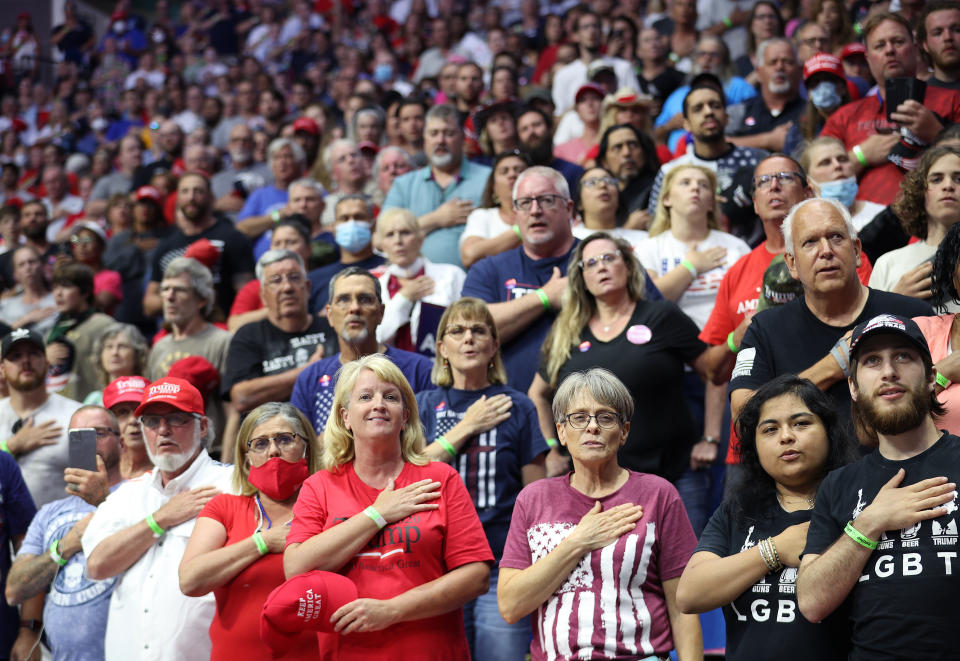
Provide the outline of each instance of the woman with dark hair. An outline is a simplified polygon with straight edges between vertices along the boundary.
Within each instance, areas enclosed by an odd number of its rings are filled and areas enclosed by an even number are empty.
[[[857,41],[857,36],[851,20],[850,13],[842,0],[812,0],[810,11],[811,18],[830,35],[830,42],[834,47],[834,54],[839,56],[846,45]]]
[[[512,198],[513,185],[521,173],[531,165],[530,159],[525,153],[515,150],[497,155],[493,162],[491,171],[481,199],[481,208],[475,209],[469,214],[460,241],[461,260],[466,270],[482,258],[494,255],[516,247],[520,244],[519,232],[514,230],[515,224],[515,211]]]
[[[746,54],[739,57],[733,62],[738,74],[750,82],[756,82],[749,77],[754,76],[755,65],[754,60],[757,46],[764,41],[771,38],[784,35],[784,22],[777,3],[772,0],[758,0],[751,10],[747,23],[747,45]]]
[[[573,226],[573,233],[575,237],[582,239],[595,232],[602,231],[627,241],[636,249],[648,236],[646,231],[617,227],[617,220],[620,203],[620,193],[616,176],[607,169],[600,167],[593,167],[585,169],[577,183],[578,197],[577,208],[582,222]]]
[[[678,605],[685,613],[701,613],[723,606],[726,625],[726,658],[731,661],[760,659],[831,660],[845,659],[847,642],[842,617],[829,617],[825,623],[811,624],[799,614],[794,586],[819,483],[831,471],[851,461],[852,447],[828,397],[811,382],[790,374],[777,377],[758,389],[742,409],[737,421],[743,479],[731,499],[713,514],[680,580],[677,592]]]

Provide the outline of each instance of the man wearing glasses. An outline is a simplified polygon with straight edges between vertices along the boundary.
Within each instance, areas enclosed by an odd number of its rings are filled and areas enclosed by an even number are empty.
[[[123,483],[100,505],[82,536],[83,550],[87,560],[87,574],[96,581],[118,576],[109,610],[105,641],[105,658],[109,660],[133,659],[206,660],[210,654],[209,628],[215,608],[213,593],[199,598],[187,598],[179,590],[178,567],[198,513],[209,500],[222,491],[232,493],[230,467],[211,460],[205,449],[210,429],[200,392],[185,380],[167,376],[148,386],[135,413],[139,418],[147,450],[156,468],[153,472]]]
[[[288,400],[298,375],[310,364],[335,351],[333,333],[326,319],[308,312],[310,286],[302,259],[297,253],[287,250],[269,250],[261,257],[256,266],[256,273],[261,285],[260,295],[268,314],[266,319],[246,324],[237,330],[230,343],[222,390],[224,398],[230,400],[239,413],[244,414],[262,403]]]
[[[339,351],[307,366],[296,379],[290,400],[311,422],[318,434],[322,434],[331,411],[338,372],[343,364],[374,353],[383,353],[399,367],[415,392],[432,389],[430,375],[433,364],[431,360],[422,355],[382,344],[377,339],[377,328],[383,319],[384,307],[379,279],[361,266],[349,266],[332,277],[329,286],[329,303],[325,306],[326,316],[335,331]]]

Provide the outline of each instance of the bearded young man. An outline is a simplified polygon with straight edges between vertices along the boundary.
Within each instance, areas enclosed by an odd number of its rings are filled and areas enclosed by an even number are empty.
[[[907,317],[881,314],[857,326],[852,332],[849,386],[855,415],[867,431],[876,433],[877,449],[859,461],[831,473],[820,486],[797,581],[798,606],[805,618],[816,623],[841,606],[848,608],[852,626],[850,659],[952,658],[960,645],[960,629],[956,625],[955,595],[960,587],[960,567],[956,567],[958,494],[955,485],[960,473],[960,438],[937,429],[935,417],[944,412],[933,391],[938,379],[927,344],[917,324]]]

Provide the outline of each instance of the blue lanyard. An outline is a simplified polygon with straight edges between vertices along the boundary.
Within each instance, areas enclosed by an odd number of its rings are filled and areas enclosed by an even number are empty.
[[[272,525],[272,521],[265,511],[265,510],[259,498],[259,495],[255,495],[255,500],[263,517],[266,519],[268,524],[267,528],[269,529]]]

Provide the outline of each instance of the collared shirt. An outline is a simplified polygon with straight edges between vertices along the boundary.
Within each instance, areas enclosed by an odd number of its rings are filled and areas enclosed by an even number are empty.
[[[469,200],[476,206],[480,206],[484,188],[491,173],[491,168],[463,159],[456,179],[445,188],[441,188],[434,178],[432,168],[428,166],[403,175],[395,179],[383,204],[384,210],[394,207],[407,208],[418,217],[433,211],[446,202],[454,198]],[[459,240],[464,228],[463,224],[452,227],[440,228],[432,231],[426,236],[421,249],[421,254],[433,262],[453,264],[462,268],[459,252]]]
[[[210,658],[211,646],[208,630],[215,612],[215,600],[212,592],[202,597],[186,597],[179,590],[178,568],[196,520],[191,519],[169,529],[128,569],[118,576],[118,582],[111,599],[105,642],[105,660],[110,661],[205,661]],[[211,459],[204,449],[184,473],[163,485],[159,470],[122,483],[99,507],[82,538],[83,550],[87,559],[103,540],[142,521],[179,493],[203,486],[215,486],[223,492],[235,493],[231,483],[232,468]]]

